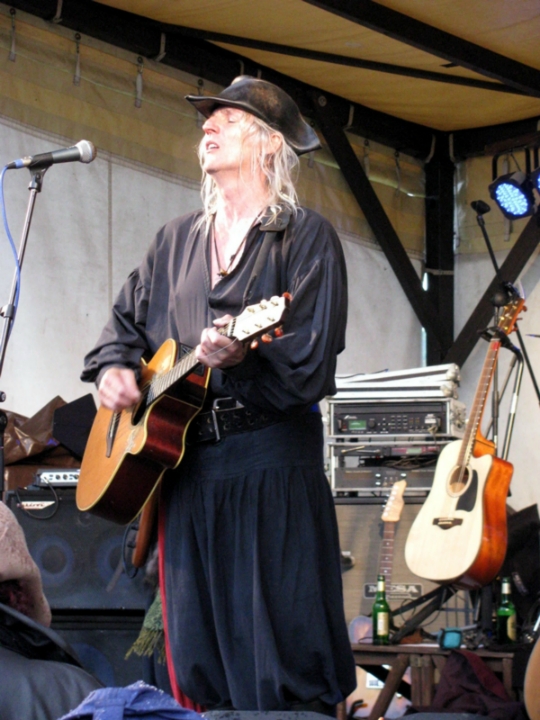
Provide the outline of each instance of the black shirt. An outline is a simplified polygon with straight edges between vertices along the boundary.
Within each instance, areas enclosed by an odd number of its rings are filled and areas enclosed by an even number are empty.
[[[344,257],[338,236],[329,222],[313,211],[301,207],[290,219],[285,229],[276,234],[263,269],[253,284],[249,304],[287,292],[292,295],[290,311],[283,328],[284,335],[249,352],[241,364],[223,371],[212,371],[212,386],[213,395],[232,396],[246,405],[286,414],[305,411],[320,399],[335,392],[336,355],[344,349],[347,308],[347,284]],[[253,226],[249,232],[243,254],[237,266],[211,288],[209,239],[205,229],[197,223],[201,216],[200,211],[169,221],[157,234],[139,268],[132,272],[117,298],[110,318],[95,347],[86,357],[82,381],[98,381],[105,370],[113,366],[128,367],[138,372],[142,355],[152,356],[168,337],[193,347],[200,341],[201,331],[215,319],[229,313],[236,317],[244,308],[246,291],[265,236],[264,230],[276,227],[264,219]]]

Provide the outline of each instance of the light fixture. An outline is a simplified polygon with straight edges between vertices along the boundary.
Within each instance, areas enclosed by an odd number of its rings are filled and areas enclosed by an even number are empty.
[[[503,175],[494,180],[489,186],[489,192],[492,199],[497,203],[504,215],[508,218],[513,219],[522,218],[532,214],[534,210],[534,200],[532,188],[532,183],[527,174],[519,170],[514,172]]]
[[[530,177],[534,188],[540,193],[540,167],[539,167],[531,173]]]

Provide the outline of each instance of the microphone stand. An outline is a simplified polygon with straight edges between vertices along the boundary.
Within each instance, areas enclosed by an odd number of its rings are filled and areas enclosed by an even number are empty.
[[[48,167],[37,169],[30,169],[31,179],[28,188],[30,192],[25,219],[18,252],[18,259],[19,271],[22,266],[37,195],[42,190],[43,178]],[[0,309],[0,315],[4,320],[0,341],[0,377],[2,372],[9,338],[16,312],[15,301],[17,293],[18,280],[21,280],[17,276],[17,271],[15,271],[8,303]],[[4,436],[8,420],[5,411],[0,409],[0,500],[4,500],[5,485],[4,446]],[[0,390],[0,402],[5,402],[6,394]]]

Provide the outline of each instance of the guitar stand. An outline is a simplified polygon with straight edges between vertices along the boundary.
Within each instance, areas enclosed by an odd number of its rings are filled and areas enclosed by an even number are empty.
[[[390,640],[390,644],[399,644],[406,637],[412,634],[420,625],[425,620],[434,613],[440,610],[443,606],[457,591],[453,586],[445,585],[436,588],[430,592],[402,606],[398,609],[391,612],[392,617],[399,613],[400,614],[414,608],[423,603],[427,603],[422,609],[417,612],[408,620],[404,624],[401,628],[391,635]]]

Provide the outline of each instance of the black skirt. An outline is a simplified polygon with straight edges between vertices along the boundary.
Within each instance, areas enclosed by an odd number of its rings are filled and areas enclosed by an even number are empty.
[[[355,669],[344,616],[337,526],[333,499],[323,467],[323,433],[320,413],[309,413],[257,431],[230,436],[218,443],[190,446],[178,469],[166,475],[163,491],[165,514],[165,547],[164,568],[168,642],[179,687],[188,697],[210,709],[230,706],[239,710],[285,710],[295,701],[308,702],[318,698],[331,706],[341,701],[356,687]]]

